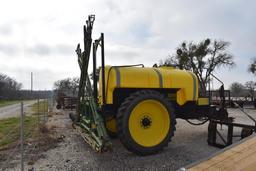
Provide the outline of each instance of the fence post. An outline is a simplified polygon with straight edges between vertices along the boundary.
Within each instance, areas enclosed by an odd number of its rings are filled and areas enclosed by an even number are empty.
[[[39,131],[40,118],[39,105],[39,101],[40,101],[38,97],[37,102],[37,107],[38,121],[38,129]]]
[[[54,97],[51,97],[52,101],[52,110],[53,110],[55,103],[55,101]],[[256,105],[256,102],[255,103]]]
[[[46,119],[48,121],[49,107],[49,99],[47,97],[46,103],[47,107],[46,105],[46,110],[47,114]]]
[[[48,115],[49,117],[49,113],[52,112],[51,104],[51,100],[52,99],[48,98]]]
[[[20,126],[21,126],[20,129],[20,139],[21,147],[20,145],[21,149],[21,171],[24,171],[24,161],[23,156],[24,158],[24,149],[23,145],[24,141],[24,119],[23,106],[23,102],[21,102],[21,109],[20,113],[21,111]]]
[[[44,120],[44,124],[46,122],[45,113],[45,98],[43,101],[43,108]]]

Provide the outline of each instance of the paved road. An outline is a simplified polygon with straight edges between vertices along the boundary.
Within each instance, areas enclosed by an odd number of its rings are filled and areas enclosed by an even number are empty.
[[[0,119],[5,118],[13,117],[21,115],[20,114],[20,105],[21,107],[20,103],[17,103],[15,104],[2,107],[0,107]],[[30,110],[29,107],[30,106],[37,102],[37,100],[34,100],[30,101],[25,101],[24,104],[24,112],[28,112]]]

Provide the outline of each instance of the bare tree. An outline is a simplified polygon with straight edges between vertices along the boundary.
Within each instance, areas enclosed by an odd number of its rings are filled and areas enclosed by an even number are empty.
[[[75,96],[77,93],[78,92],[79,78],[75,77],[73,78],[68,78],[56,81],[54,84],[54,89],[58,91],[58,92],[62,94],[71,95]]]
[[[4,74],[0,73],[0,96],[1,96],[0,98],[4,98],[8,99],[17,97],[18,95],[17,91],[18,92],[22,87],[22,84],[17,82],[16,80]]]
[[[201,95],[206,95],[206,85],[212,72],[217,68],[225,66],[234,66],[233,56],[227,51],[228,46],[229,48],[230,43],[222,40],[216,41],[218,40],[211,41],[210,39],[206,39],[198,43],[192,42],[188,43],[184,41],[177,49],[177,54],[171,55],[164,61],[164,65],[176,65],[178,68],[183,69],[190,70],[194,72],[198,78],[200,85],[200,91]]]
[[[236,98],[237,101],[237,98],[243,95],[244,87],[241,83],[235,82],[231,84],[230,87],[231,95]]]
[[[256,75],[256,57],[255,57],[251,59],[251,62],[249,66],[248,71]]]
[[[249,97],[250,96],[252,101],[254,101],[255,93],[256,86],[256,82],[252,81],[247,81],[245,84],[245,86],[249,93]]]

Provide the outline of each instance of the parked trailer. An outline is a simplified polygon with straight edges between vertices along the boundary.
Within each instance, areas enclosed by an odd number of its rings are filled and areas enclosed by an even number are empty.
[[[57,102],[56,108],[59,109],[69,109],[73,110],[71,109],[76,109],[78,102],[78,101],[77,97],[59,96],[61,97],[58,97]]]
[[[64,109],[68,109],[73,110],[71,109],[76,109],[78,102],[78,98],[76,97],[65,97],[64,99],[64,103],[63,107]]]

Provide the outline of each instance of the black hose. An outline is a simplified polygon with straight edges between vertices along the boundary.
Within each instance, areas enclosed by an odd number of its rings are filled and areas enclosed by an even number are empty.
[[[207,119],[203,121],[200,123],[194,123],[190,121],[188,120],[190,119],[186,119],[186,120],[189,124],[198,126],[201,125],[205,124],[208,120],[209,122],[209,119]]]

